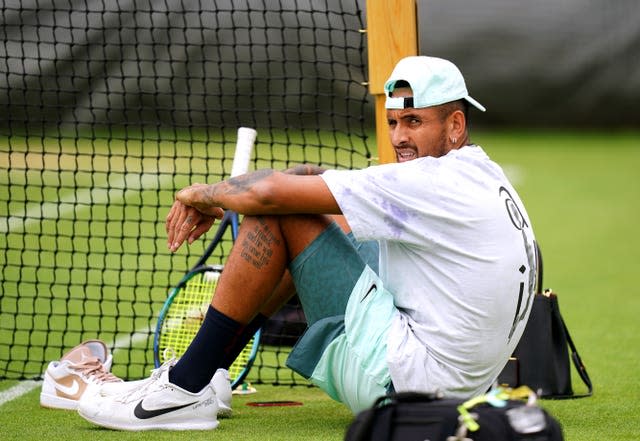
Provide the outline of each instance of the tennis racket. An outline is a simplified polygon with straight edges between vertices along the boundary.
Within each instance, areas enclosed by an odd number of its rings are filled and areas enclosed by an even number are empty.
[[[169,359],[182,356],[198,331],[200,327],[210,303],[223,267],[222,265],[207,265],[206,261],[220,242],[230,227],[233,242],[238,236],[239,222],[238,214],[230,210],[226,210],[214,237],[203,254],[196,263],[171,291],[161,310],[156,327],[154,339],[154,363],[156,368]],[[241,127],[238,131],[236,147],[232,167],[231,178],[247,172],[257,132],[253,129]],[[229,374],[233,388],[242,383],[249,371],[255,359],[260,341],[260,330],[258,330],[230,367]]]

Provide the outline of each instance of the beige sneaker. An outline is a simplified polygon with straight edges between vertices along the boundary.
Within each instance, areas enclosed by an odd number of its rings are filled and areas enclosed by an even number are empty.
[[[104,343],[99,340],[88,340],[75,347],[63,356],[60,361],[54,361],[49,364],[45,372],[40,398],[40,405],[45,407],[72,410],[76,410],[80,399],[84,396],[96,393],[101,385],[106,383],[123,382],[119,378],[109,372],[112,362],[112,357]]]

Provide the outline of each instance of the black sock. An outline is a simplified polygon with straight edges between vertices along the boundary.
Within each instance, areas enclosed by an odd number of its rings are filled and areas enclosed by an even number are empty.
[[[236,341],[242,336],[245,326],[209,306],[201,327],[184,354],[173,368],[169,371],[169,382],[191,392],[196,393],[200,391],[209,383],[215,372],[236,346]]]
[[[259,313],[249,324],[244,327],[241,334],[236,341],[236,342],[222,361],[219,368],[228,369],[254,335],[256,331],[264,325],[268,318],[267,316]]]

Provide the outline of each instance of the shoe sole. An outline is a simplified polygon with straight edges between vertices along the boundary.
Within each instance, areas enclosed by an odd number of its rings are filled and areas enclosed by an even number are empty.
[[[128,423],[116,424],[109,420],[105,420],[98,418],[91,417],[82,413],[81,407],[78,411],[79,415],[91,423],[107,428],[115,430],[135,431],[158,430],[184,431],[189,430],[214,430],[219,424],[218,420],[212,421],[191,422],[187,423],[168,423],[155,422],[147,423]]]
[[[52,409],[73,410],[77,410],[80,403],[76,400],[67,399],[53,395],[41,393],[40,398],[40,405],[43,407]]]
[[[218,402],[218,407],[217,416],[220,418],[231,418],[233,413],[232,408],[229,407],[224,405],[219,401]]]
[[[192,430],[212,430],[218,427],[219,423],[217,419],[212,420],[184,422],[162,422],[154,421],[144,422],[140,421],[136,422],[127,422],[115,423],[110,419],[105,419],[98,417],[93,417],[84,413],[82,407],[79,407],[77,411],[80,416],[91,423],[107,428],[115,430],[136,431],[159,430],[181,431]]]

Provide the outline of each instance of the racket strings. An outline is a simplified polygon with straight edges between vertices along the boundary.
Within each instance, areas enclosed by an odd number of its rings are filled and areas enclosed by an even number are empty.
[[[196,273],[184,286],[181,290],[180,295],[176,297],[164,320],[160,337],[160,348],[162,348],[162,362],[168,360],[166,350],[170,349],[173,354],[183,354],[199,330],[209,305],[217,283],[217,277],[212,271]]]
[[[191,343],[200,328],[206,314],[214,292],[217,285],[217,281],[220,274],[220,270],[206,270],[194,274],[181,288],[179,294],[175,296],[162,325],[159,341],[160,358],[161,364],[173,358],[179,358],[186,350]],[[237,379],[245,375],[250,366],[252,356],[255,350],[255,335],[251,339],[228,369],[230,378]]]

